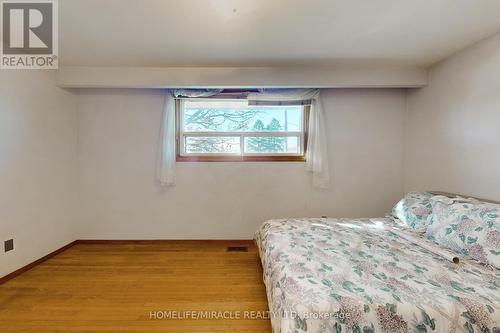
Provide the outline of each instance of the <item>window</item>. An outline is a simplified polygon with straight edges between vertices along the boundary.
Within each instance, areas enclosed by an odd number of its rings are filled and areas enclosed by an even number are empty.
[[[246,99],[183,99],[177,101],[177,161],[304,161],[307,139],[307,124],[309,107],[301,105],[291,105],[255,106],[249,105]]]

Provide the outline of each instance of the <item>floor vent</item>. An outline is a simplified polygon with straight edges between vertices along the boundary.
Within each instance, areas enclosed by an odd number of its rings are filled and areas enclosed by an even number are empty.
[[[248,252],[248,247],[246,246],[230,246],[225,250],[228,252]]]

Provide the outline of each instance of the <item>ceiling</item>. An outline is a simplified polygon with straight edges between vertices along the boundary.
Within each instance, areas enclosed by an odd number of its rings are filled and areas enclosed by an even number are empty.
[[[325,65],[344,62],[385,63],[426,67],[469,45],[500,31],[500,1],[496,0],[59,0],[60,20],[60,66],[238,66]]]

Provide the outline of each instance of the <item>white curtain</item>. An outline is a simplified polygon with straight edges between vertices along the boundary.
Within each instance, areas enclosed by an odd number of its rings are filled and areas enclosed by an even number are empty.
[[[263,104],[277,102],[297,102],[297,104],[301,104],[310,102],[311,106],[309,118],[308,139],[308,144],[306,156],[306,169],[312,173],[313,182],[313,186],[320,188],[328,188],[330,184],[330,177],[328,164],[327,145],[327,139],[324,124],[324,117],[320,93],[320,89],[259,89],[258,93],[250,93],[247,97],[249,104]],[[175,89],[167,91],[162,117],[159,150],[158,154],[157,177],[162,186],[175,186],[176,141],[175,132],[175,98],[180,97],[209,97],[221,93],[222,89]]]
[[[311,100],[320,98],[320,89],[289,89],[283,88],[273,89],[265,89],[259,89],[259,93],[250,93],[247,98],[249,102],[254,101],[267,101],[271,102],[276,101],[296,101],[298,102]]]
[[[313,183],[314,187],[326,189],[330,184],[330,177],[328,161],[327,144],[327,137],[324,122],[324,116],[320,93],[320,89],[260,89],[258,93],[248,94],[249,103],[263,105],[267,100],[271,104],[274,102],[299,102],[310,101],[311,105],[310,109],[308,135],[308,145],[306,155],[306,170],[312,173]]]
[[[313,186],[320,188],[327,189],[330,184],[330,178],[328,157],[327,144],[327,134],[325,128],[325,122],[321,99],[318,93],[318,97],[313,99],[310,110],[308,134],[308,146],[306,154],[306,169],[313,174]]]
[[[175,99],[169,90],[166,95],[162,116],[160,134],[160,139],[158,156],[157,177],[162,186],[175,186],[175,169],[176,155],[175,120]]]
[[[175,89],[173,90],[168,90],[166,96],[164,105],[162,115],[159,143],[157,167],[157,178],[162,186],[166,186],[167,187],[175,185],[176,169],[176,150],[175,105],[175,98],[180,97],[207,97],[216,95],[220,93],[223,89]]]

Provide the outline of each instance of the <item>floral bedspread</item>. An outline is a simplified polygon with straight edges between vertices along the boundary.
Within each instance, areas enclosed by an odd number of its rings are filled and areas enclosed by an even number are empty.
[[[274,332],[364,332],[500,332],[500,271],[487,269],[466,260],[456,264],[392,232],[390,219],[290,219],[266,221],[258,230],[255,237],[260,252],[271,315],[271,320]]]

